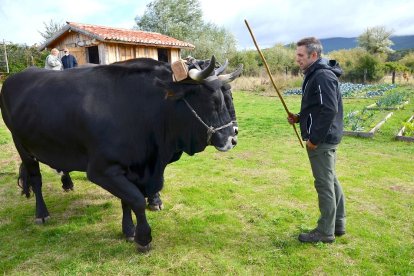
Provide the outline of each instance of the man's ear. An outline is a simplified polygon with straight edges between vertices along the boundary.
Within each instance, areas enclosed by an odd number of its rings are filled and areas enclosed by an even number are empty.
[[[163,89],[164,89],[165,93],[165,98],[167,99],[176,100],[180,99],[185,96],[185,91],[180,84],[176,83],[177,82],[164,81],[158,78],[154,78],[154,85]]]

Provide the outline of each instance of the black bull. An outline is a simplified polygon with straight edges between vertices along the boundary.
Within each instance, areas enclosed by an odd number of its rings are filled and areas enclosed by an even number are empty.
[[[238,127],[231,89],[231,85],[227,81],[223,83],[221,88],[226,106],[230,114],[236,135],[238,134]],[[160,196],[160,193],[148,194],[148,208],[153,211],[160,211],[163,207],[163,203]],[[19,186],[23,189],[22,193],[29,197],[30,193],[29,187],[27,184],[27,176],[24,168],[21,167],[18,180]],[[61,176],[62,188],[66,191],[74,190],[74,186],[70,176],[69,172],[59,172],[63,175]],[[209,64],[211,60],[196,60],[190,57],[187,60],[189,69],[196,68],[206,68]],[[129,60],[113,63],[115,64],[127,66],[140,66],[144,59],[131,59]],[[218,65],[215,70],[215,74],[219,75],[223,74],[228,65],[227,59],[224,64],[220,66]],[[229,81],[232,81],[240,75],[242,71],[242,67],[239,67],[236,71],[229,76]],[[171,163],[179,160],[183,152],[184,151],[177,151],[169,162]],[[234,140],[238,140],[236,136]]]
[[[235,145],[235,134],[230,113],[225,102],[222,87],[239,75],[237,74],[218,76],[214,72],[215,62],[213,57],[209,66],[196,72],[192,71],[191,78],[180,82],[173,82],[171,68],[168,64],[149,59],[142,59],[137,65],[128,66],[120,64],[77,69],[60,72],[32,68],[8,78],[4,83],[0,97],[0,105],[4,121],[10,130],[16,147],[21,158],[27,179],[36,197],[36,219],[42,221],[48,218],[49,214],[42,195],[42,185],[39,162],[61,171],[85,171],[89,180],[121,199],[123,211],[122,229],[127,238],[134,237],[140,251],[148,251],[152,239],[150,227],[147,222],[145,212],[145,197],[156,193],[162,189],[164,171],[167,164],[177,159],[177,153],[184,152],[190,155],[203,151],[207,145],[211,144],[221,151],[227,151]],[[137,225],[134,227],[131,215],[131,209],[136,217]]]

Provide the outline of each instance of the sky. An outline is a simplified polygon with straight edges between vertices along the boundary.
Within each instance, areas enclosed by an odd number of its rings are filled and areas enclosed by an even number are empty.
[[[246,18],[260,47],[270,47],[276,44],[285,44],[297,41],[303,37],[314,36],[319,38],[342,37],[357,37],[369,28],[377,26],[383,26],[388,30],[393,31],[393,35],[414,35],[414,0],[408,0],[334,0],[204,0],[199,0],[203,11],[203,21],[213,23],[230,31],[236,38],[239,50],[248,49],[254,49],[254,44],[244,22]],[[135,24],[134,18],[144,13],[146,5],[153,0],[75,0],[66,1],[45,0],[0,0],[0,40],[30,45],[44,41],[38,31],[45,31],[44,23],[49,24],[50,20],[61,23],[68,21],[131,29]]]

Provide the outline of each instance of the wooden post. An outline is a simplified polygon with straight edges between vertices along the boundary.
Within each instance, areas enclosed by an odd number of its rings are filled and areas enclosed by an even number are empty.
[[[250,33],[254,43],[261,58],[265,66],[266,70],[273,85],[282,103],[287,114],[289,115],[289,113],[290,113],[284,100],[275,83],[271,73],[268,65],[265,58],[258,45],[251,29],[246,19],[245,22],[245,23]],[[297,130],[295,124],[292,124],[292,126],[300,143],[303,149],[304,147],[302,140],[299,135]]]
[[[367,75],[367,69],[364,69],[363,81],[364,85],[366,83]]]

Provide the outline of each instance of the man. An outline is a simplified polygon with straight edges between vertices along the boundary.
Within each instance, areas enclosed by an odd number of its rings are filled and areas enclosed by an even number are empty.
[[[314,179],[314,183],[318,196],[320,215],[316,228],[308,233],[301,233],[298,238],[301,242],[319,242],[330,243],[334,241],[336,236],[345,235],[345,201],[341,186],[337,178],[335,170],[336,154],[337,147],[341,140],[343,131],[343,109],[338,77],[343,73],[336,61],[328,61],[321,58],[322,46],[319,40],[313,37],[308,37],[297,42],[296,60],[305,77],[302,88],[301,110],[299,114],[288,113],[288,123],[293,124],[299,122],[300,126],[302,139],[305,141]]]
[[[62,60],[63,68],[66,69],[77,67],[78,65],[76,58],[72,55],[70,54],[68,49],[66,47],[64,50],[64,55],[61,60]]]
[[[45,63],[45,67],[46,69],[57,70],[62,70],[62,64],[58,56],[59,52],[59,50],[55,48],[54,47],[51,51],[51,52],[47,57]]]

